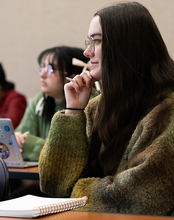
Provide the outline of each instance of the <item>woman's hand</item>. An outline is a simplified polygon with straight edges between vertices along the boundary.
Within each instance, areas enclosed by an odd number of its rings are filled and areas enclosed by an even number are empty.
[[[15,132],[15,135],[18,146],[20,150],[21,153],[22,151],[22,146],[27,136],[28,135],[24,135],[20,132]]]
[[[74,108],[81,109],[85,108],[88,103],[92,91],[92,87],[95,80],[91,76],[89,71],[85,71],[79,75],[77,75],[74,77],[72,82],[66,83],[64,87],[65,91],[66,102],[67,108]],[[73,114],[81,111],[78,111],[66,110],[66,114]]]

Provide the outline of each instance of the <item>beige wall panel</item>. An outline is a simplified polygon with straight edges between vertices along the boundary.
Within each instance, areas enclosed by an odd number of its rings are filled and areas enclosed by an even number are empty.
[[[76,46],[84,48],[84,39],[86,38],[89,25],[95,11],[110,2],[117,2],[119,1],[96,0],[0,0],[0,62],[2,62],[7,75],[7,79],[14,82],[16,85],[16,89],[24,94],[29,98],[32,98],[40,89],[38,70],[37,57],[41,51],[47,48],[60,45]],[[168,48],[170,54],[174,58],[174,14],[174,0],[138,0],[150,10],[160,30]]]

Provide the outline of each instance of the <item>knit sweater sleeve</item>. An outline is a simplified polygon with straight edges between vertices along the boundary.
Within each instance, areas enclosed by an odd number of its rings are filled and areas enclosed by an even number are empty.
[[[86,135],[86,118],[84,113],[78,114],[73,116],[65,115],[63,111],[59,111],[54,115],[52,120],[49,134],[45,144],[41,152],[39,160],[40,186],[42,191],[52,196],[61,197],[69,197],[71,193],[73,187],[75,183],[79,178],[87,163],[88,155],[88,143]]]

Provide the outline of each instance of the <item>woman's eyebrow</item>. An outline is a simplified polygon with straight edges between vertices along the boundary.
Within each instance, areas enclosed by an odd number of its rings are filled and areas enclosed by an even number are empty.
[[[95,33],[91,35],[90,36],[90,37],[101,36],[103,35],[100,33]],[[89,38],[89,37],[88,36],[88,38]]]

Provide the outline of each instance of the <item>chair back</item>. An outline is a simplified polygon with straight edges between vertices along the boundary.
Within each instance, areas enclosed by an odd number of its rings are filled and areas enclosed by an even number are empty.
[[[5,162],[4,161],[0,156],[0,201],[5,200],[7,198],[9,191],[9,172]]]

